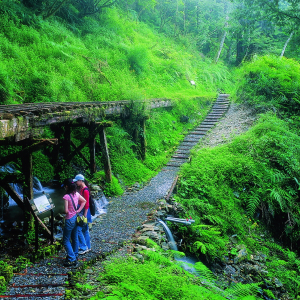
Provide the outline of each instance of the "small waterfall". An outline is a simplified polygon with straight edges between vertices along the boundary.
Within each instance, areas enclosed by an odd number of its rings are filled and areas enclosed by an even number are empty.
[[[180,261],[180,266],[185,270],[189,272],[197,275],[197,272],[194,266],[197,262],[198,261],[196,258],[188,257],[185,256],[181,257],[179,255],[175,255],[174,259],[175,258],[179,263]],[[157,221],[162,225],[166,234],[171,249],[174,250],[178,251],[178,249],[174,239],[172,233],[166,223],[161,220]]]
[[[106,198],[104,194],[102,192],[102,195],[98,198],[95,199],[96,209],[96,213],[93,217],[92,215],[92,220],[93,220],[98,216],[102,214],[108,213],[107,212],[107,208],[106,208],[109,203]]]
[[[37,177],[33,177],[33,193],[35,194],[39,194],[43,192],[44,190],[46,193],[50,193],[54,191],[53,190],[48,188],[44,188],[41,183]],[[17,171],[14,165],[12,164],[7,164],[7,165],[0,167],[0,172],[14,173]],[[23,188],[22,184],[16,183],[11,183],[12,188],[17,192],[22,199],[23,197]],[[15,206],[17,205],[15,201],[10,197],[9,198],[9,206]]]
[[[33,191],[36,192],[43,192],[44,190],[44,189],[41,183],[37,177],[33,177]]]
[[[169,228],[166,224],[166,223],[161,220],[158,220],[159,223],[162,224],[163,227],[165,232],[171,249],[177,251],[178,251],[178,249],[175,241],[173,237],[172,233]]]

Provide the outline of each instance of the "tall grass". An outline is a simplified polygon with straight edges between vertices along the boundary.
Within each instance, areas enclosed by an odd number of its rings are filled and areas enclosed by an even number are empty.
[[[46,21],[36,18],[34,23],[30,26],[24,24],[24,20],[5,13],[0,14],[0,22],[2,29],[0,36],[0,104],[35,102],[97,101],[109,101],[125,99],[139,99],[157,97],[175,97],[183,94],[192,97],[202,95],[212,95],[219,89],[229,90],[230,75],[226,68],[220,64],[216,65],[208,60],[203,60],[197,52],[187,48],[182,44],[176,44],[173,40],[155,32],[145,24],[128,19],[122,11],[115,8],[108,10],[98,18],[88,18],[74,29],[56,19]],[[190,85],[189,80],[194,80],[198,84],[196,89]]]

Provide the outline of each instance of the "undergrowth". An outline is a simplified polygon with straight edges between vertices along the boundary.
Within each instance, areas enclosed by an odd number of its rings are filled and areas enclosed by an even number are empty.
[[[237,77],[237,82],[235,94],[235,97],[238,102],[246,103],[260,112],[264,112],[268,110],[272,110],[277,113],[279,117],[288,117],[300,115],[299,114],[300,71],[300,65],[297,61],[283,57],[281,58],[267,55],[269,56],[257,57],[251,62],[245,63],[241,68],[236,71]]]
[[[229,289],[225,292],[217,288],[214,284],[215,279],[211,272],[201,263],[197,263],[196,268],[198,276],[191,274],[184,270],[174,258],[174,253],[172,251],[164,252],[156,245],[155,250],[141,250],[144,259],[143,263],[131,257],[121,257],[105,262],[103,272],[100,273],[98,280],[104,292],[98,292],[97,295],[90,298],[94,300],[99,299],[182,299],[221,299],[225,299],[230,296],[230,299],[244,299],[253,300],[256,298],[250,295],[256,295],[258,289],[253,285],[237,285]]]
[[[255,126],[241,136],[235,138],[231,143],[213,148],[198,148],[193,151],[191,163],[182,167],[179,183],[177,198],[184,206],[188,215],[192,215],[197,225],[180,229],[181,233],[185,240],[183,244],[184,249],[210,261],[215,260],[224,260],[230,251],[235,255],[230,249],[231,245],[230,240],[233,235],[239,244],[246,246],[248,255],[261,251],[267,255],[270,269],[269,278],[280,278],[292,297],[297,297],[298,293],[297,285],[300,279],[298,267],[299,261],[294,253],[274,243],[271,245],[266,242],[273,239],[296,250],[300,241],[298,196],[300,169],[299,149],[300,145],[300,138],[289,129],[289,124],[270,113],[261,117]],[[277,260],[280,256],[284,257],[281,262]]]

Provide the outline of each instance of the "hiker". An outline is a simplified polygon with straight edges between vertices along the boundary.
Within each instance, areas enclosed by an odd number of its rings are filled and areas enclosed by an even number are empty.
[[[86,205],[86,201],[76,190],[76,185],[71,178],[64,181],[63,187],[65,188],[66,192],[65,196],[63,197],[64,201],[64,211],[66,214],[65,218],[65,222],[63,232],[63,244],[65,247],[67,254],[66,260],[63,265],[66,267],[77,267],[77,260],[79,243],[78,240],[78,233],[77,218],[77,214],[84,209],[82,208]],[[72,239],[72,244],[70,240],[70,239]]]
[[[89,202],[90,194],[87,182],[82,174],[77,174],[73,180],[76,184],[79,189],[79,191],[80,195],[84,197],[86,201],[85,208],[81,211],[80,215],[84,215],[87,219],[87,224],[82,227],[79,227],[78,230],[79,250],[78,254],[82,255],[90,251],[91,251],[91,246],[89,230],[89,223],[92,223],[90,210],[89,207],[90,203]]]

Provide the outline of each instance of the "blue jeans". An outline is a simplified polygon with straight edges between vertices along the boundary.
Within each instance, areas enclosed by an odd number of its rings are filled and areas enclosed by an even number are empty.
[[[79,245],[78,236],[78,227],[76,223],[76,215],[71,218],[72,219],[67,219],[65,220],[65,224],[63,232],[63,244],[65,247],[67,254],[67,259],[71,262],[75,261],[78,255],[78,249]],[[72,244],[70,240],[70,239],[72,239]]]
[[[80,226],[78,226],[78,233],[79,247],[82,251],[83,250],[91,249],[90,238],[89,230],[89,226],[88,223],[82,227]]]

